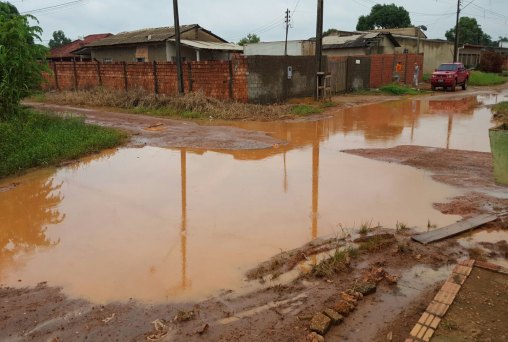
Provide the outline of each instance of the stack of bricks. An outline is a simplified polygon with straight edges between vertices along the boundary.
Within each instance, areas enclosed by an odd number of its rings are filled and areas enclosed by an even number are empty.
[[[404,342],[428,342],[432,337],[439,324],[453,302],[467,278],[471,272],[475,262],[474,260],[467,260],[458,264],[454,269],[451,275],[441,288],[420,318],[418,322],[411,331],[409,336]]]

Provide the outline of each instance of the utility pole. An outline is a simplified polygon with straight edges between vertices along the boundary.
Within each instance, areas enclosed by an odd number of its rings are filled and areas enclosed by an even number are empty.
[[[183,73],[181,57],[180,43],[180,30],[179,19],[178,4],[178,0],[173,0],[174,22],[175,35],[176,55],[177,72],[178,82],[178,91],[180,95],[184,95],[184,90]]]
[[[461,0],[457,0],[457,10],[456,23],[455,32],[454,51],[454,62],[458,62],[459,56],[458,50],[459,36],[459,26],[460,10]]]
[[[316,43],[315,54],[316,62],[315,60],[316,68],[316,90],[317,90],[320,85],[320,78],[318,75],[318,73],[322,72],[322,45],[323,23],[323,0],[318,0],[317,5],[317,13],[316,36]],[[316,91],[316,99],[318,99],[318,92]]]
[[[290,12],[288,8],[286,11],[285,23],[286,27],[285,45],[285,50],[284,55],[287,56],[287,50],[288,36],[288,32],[290,24]]]

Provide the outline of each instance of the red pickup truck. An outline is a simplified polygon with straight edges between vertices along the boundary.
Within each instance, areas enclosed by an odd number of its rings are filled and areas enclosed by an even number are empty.
[[[451,88],[451,91],[455,91],[456,85],[461,85],[462,89],[466,91],[469,77],[469,72],[462,63],[444,63],[439,66],[433,73],[431,79],[431,87],[433,91],[438,87],[443,87],[445,90],[447,87]]]

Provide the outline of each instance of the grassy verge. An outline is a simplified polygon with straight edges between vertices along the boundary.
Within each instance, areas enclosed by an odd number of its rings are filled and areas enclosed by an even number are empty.
[[[469,84],[475,86],[483,86],[496,85],[505,83],[505,78],[497,74],[491,73],[487,73],[479,71],[474,71],[470,73]]]
[[[156,96],[147,93],[141,90],[119,91],[98,88],[87,91],[67,91],[34,95],[31,99],[36,101],[69,105],[79,105],[116,108],[122,109],[132,113],[174,118],[195,119],[242,120],[257,120],[266,121],[286,119],[321,113],[324,108],[336,105],[332,102],[319,104],[297,104],[263,105],[240,103],[232,101],[223,101],[207,97],[200,93],[191,93],[181,97],[166,96],[162,95]]]
[[[422,93],[422,92],[416,89],[411,88],[405,85],[401,84],[392,83],[381,87],[379,89],[381,92],[396,95],[417,95]]]
[[[84,124],[84,120],[77,118],[63,118],[39,113],[22,109],[19,114],[5,121],[0,121],[0,177],[11,175],[32,167],[54,165],[66,160],[70,160],[91,153],[116,146],[122,143],[128,135],[124,133],[113,129]]]
[[[504,101],[494,105],[492,108],[492,112],[494,113],[494,117],[495,119],[503,122],[504,123],[508,124],[508,101]]]

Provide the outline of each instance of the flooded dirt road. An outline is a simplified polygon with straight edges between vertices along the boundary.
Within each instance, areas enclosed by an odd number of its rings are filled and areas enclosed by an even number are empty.
[[[146,143],[144,148],[122,148],[105,152],[57,169],[42,169],[19,177],[0,180],[0,284],[19,288],[45,282],[51,287],[61,287],[64,295],[77,300],[85,300],[91,305],[133,301],[151,305],[170,303],[195,303],[233,290],[236,296],[271,285],[245,281],[245,272],[277,253],[298,247],[315,238],[325,236],[343,236],[358,230],[361,224],[391,228],[402,222],[418,231],[427,230],[429,225],[443,226],[461,219],[458,212],[443,213],[432,204],[446,202],[467,192],[464,188],[438,182],[431,177],[434,171],[369,159],[341,152],[353,148],[386,148],[402,145],[423,145],[441,148],[485,152],[489,151],[488,128],[492,126],[490,110],[485,106],[507,98],[508,92],[447,100],[430,97],[334,110],[323,117],[285,122],[250,122],[220,123],[234,126],[213,134],[225,137],[220,144],[212,143],[207,150],[194,148],[208,138],[200,134],[206,127],[178,133],[165,121],[155,129],[141,120],[134,140]],[[162,148],[163,143],[185,142],[187,138],[169,137],[183,133],[193,141],[188,148]],[[234,143],[240,136],[254,137],[251,143]],[[109,121],[95,115],[95,122]],[[227,135],[233,131],[240,135]]]

